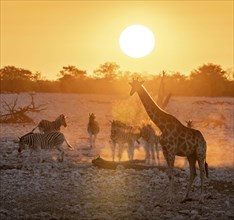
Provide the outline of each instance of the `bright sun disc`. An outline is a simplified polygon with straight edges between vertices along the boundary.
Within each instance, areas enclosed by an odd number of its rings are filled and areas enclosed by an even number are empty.
[[[153,49],[155,45],[155,40],[154,35],[151,30],[144,26],[140,25],[132,25],[123,30],[123,31],[120,36],[119,42],[121,50],[127,55],[134,58],[140,58],[145,56],[149,54]]]

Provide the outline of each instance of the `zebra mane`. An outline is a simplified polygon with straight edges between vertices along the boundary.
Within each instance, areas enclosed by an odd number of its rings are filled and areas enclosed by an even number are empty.
[[[65,118],[65,115],[63,114],[59,115],[55,120],[56,121],[60,119],[61,118]]]
[[[31,134],[33,134],[33,131],[35,130],[33,130],[20,137],[19,138],[20,140],[25,137]]]

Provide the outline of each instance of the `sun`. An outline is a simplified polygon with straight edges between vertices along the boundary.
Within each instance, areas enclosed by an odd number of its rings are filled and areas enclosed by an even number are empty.
[[[152,52],[153,49],[155,45],[155,38],[153,32],[148,28],[142,25],[131,25],[124,29],[121,34],[119,40],[120,47],[123,52],[130,57],[135,58],[140,58],[145,56]]]

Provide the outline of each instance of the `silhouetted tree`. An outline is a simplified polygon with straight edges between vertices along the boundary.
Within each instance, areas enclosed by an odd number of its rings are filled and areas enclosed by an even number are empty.
[[[41,82],[41,80],[45,80],[45,77],[42,76],[41,72],[37,71],[33,74],[32,79],[32,81],[36,81],[36,82],[40,80]]]
[[[118,71],[120,67],[119,65],[118,65],[114,62],[107,62],[105,63],[100,65],[98,69],[94,70],[94,75],[98,78],[103,78],[109,81],[111,81],[117,78],[118,76]]]
[[[3,87],[4,91],[17,92],[24,91],[28,91],[33,90],[33,80],[39,76],[37,72],[37,75],[33,74],[30,70],[27,70],[22,68],[18,68],[14,66],[5,66],[5,67],[0,69],[0,73],[1,87]]]
[[[122,71],[119,66],[114,62],[107,62],[100,65],[98,69],[94,70],[94,74],[92,76],[88,76],[84,70],[81,70],[74,66],[64,66],[58,75],[59,80],[53,81],[45,80],[40,72],[33,73],[29,70],[12,66],[6,66],[0,69],[0,92],[27,92],[31,91],[40,92],[61,92],[84,93],[115,94],[127,94],[129,89],[128,83],[127,82],[132,80],[132,78],[139,78],[146,81],[145,84],[153,94],[158,94],[162,77],[158,74],[151,75],[142,73],[126,71]],[[191,72],[190,76],[183,75],[177,72],[166,74],[165,84],[166,84],[165,88],[161,87],[161,93],[166,94],[172,93],[175,97],[177,95],[196,96],[234,96],[234,74],[232,69],[224,71],[219,65],[209,63],[201,66]]]
[[[81,70],[74,66],[69,65],[67,66],[62,67],[62,70],[61,70],[59,75],[58,75],[60,78],[60,80],[77,79],[85,79],[86,77],[87,72],[83,70]]]
[[[202,94],[210,96],[215,96],[222,93],[225,89],[225,83],[228,79],[224,76],[226,75],[226,71],[223,70],[220,65],[217,65],[210,63],[201,66],[197,69],[191,72],[190,78],[193,89],[199,94],[197,95],[202,95]]]
[[[0,69],[0,79],[3,80],[32,80],[34,76],[32,72],[28,70],[22,68],[18,68],[13,66],[5,66],[5,67]]]

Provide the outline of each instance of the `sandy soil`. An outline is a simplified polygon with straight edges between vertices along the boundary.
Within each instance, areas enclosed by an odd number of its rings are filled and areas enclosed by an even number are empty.
[[[129,120],[134,124],[140,124],[142,120],[147,121],[147,117],[136,97],[65,94],[36,94],[35,99],[36,104],[47,103],[47,110],[37,113],[30,113],[36,124],[1,124],[0,145],[0,199],[1,203],[0,210],[0,219],[132,219],[234,219],[233,209],[234,205],[233,132],[233,108],[232,99],[225,98],[211,99],[203,97],[195,98],[175,97],[170,102],[167,111],[173,114],[183,122],[190,119],[194,121],[194,126],[202,132],[208,144],[207,160],[209,164],[209,178],[205,180],[205,204],[199,204],[200,185],[199,174],[196,178],[191,196],[192,200],[185,203],[180,203],[184,195],[189,174],[189,170],[184,160],[177,158],[175,172],[175,201],[173,205],[167,203],[168,179],[166,172],[160,171],[157,167],[140,171],[129,169],[105,170],[92,166],[91,160],[99,155],[108,160],[111,154],[109,141],[110,129],[110,120],[115,119]],[[27,166],[22,166],[28,151],[24,152],[21,158],[17,157],[17,137],[22,135],[31,130],[42,119],[54,120],[61,112],[68,116],[68,127],[62,131],[74,148],[73,152],[64,146],[66,160],[62,163],[57,162],[57,152],[44,152],[45,161],[39,165],[38,153],[34,153],[32,160]],[[100,124],[101,131],[97,139],[97,148],[89,150],[88,136],[86,128],[89,112],[94,112]],[[1,94],[1,98],[10,102],[18,96],[18,104],[24,106],[30,102],[29,94]],[[144,152],[142,146],[135,153],[135,159],[144,159]],[[161,164],[165,165],[162,154],[161,156]]]

